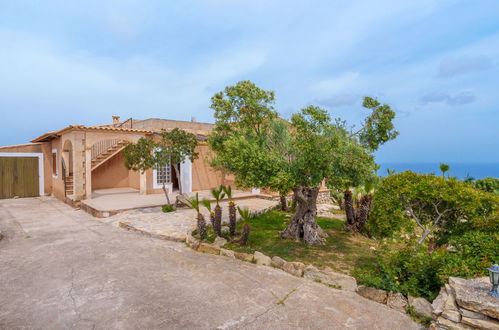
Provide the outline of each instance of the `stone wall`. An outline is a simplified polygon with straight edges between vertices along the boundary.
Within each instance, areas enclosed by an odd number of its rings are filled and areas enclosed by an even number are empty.
[[[432,310],[434,321],[431,327],[433,329],[492,329],[499,330],[499,298],[494,297],[487,295],[491,287],[490,280],[486,277],[467,280],[464,279],[451,277],[445,287],[441,289],[439,296],[432,302]]]

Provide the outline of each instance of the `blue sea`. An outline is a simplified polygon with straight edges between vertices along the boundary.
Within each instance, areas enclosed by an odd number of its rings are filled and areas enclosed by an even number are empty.
[[[445,174],[456,177],[459,179],[464,179],[468,176],[472,177],[475,179],[479,179],[487,177],[492,177],[499,178],[499,163],[446,163],[450,166],[450,170]],[[441,175],[439,167],[439,163],[380,163],[381,167],[377,174],[383,177],[387,175],[387,169],[393,169],[397,173],[409,170],[418,173],[427,173],[425,174],[433,173],[437,175]]]

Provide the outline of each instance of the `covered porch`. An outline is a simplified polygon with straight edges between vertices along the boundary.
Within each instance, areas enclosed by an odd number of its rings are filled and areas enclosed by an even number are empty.
[[[166,204],[166,198],[163,193],[157,194],[141,194],[138,189],[127,187],[119,188],[101,189],[92,191],[92,199],[81,200],[81,207],[89,213],[97,217],[107,217],[125,211],[134,209],[158,207]],[[238,200],[256,197],[254,193],[238,190],[233,190],[233,198]],[[191,197],[198,193],[200,199],[206,199],[213,200],[210,189],[188,193],[187,195]],[[169,195],[171,203],[175,202],[178,192],[175,191]]]

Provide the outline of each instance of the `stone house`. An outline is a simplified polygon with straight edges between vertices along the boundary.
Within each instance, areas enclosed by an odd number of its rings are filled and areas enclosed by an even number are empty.
[[[168,130],[178,127],[196,135],[199,142],[197,149],[200,157],[193,162],[187,161],[180,165],[180,178],[184,193],[210,189],[223,184],[233,184],[233,179],[225,176],[209,166],[207,160],[209,149],[205,141],[214,124],[150,118],[145,120],[128,119],[120,122],[120,117],[114,115],[111,124],[92,126],[72,125],[53,132],[46,133],[23,145],[0,147],[0,162],[7,157],[14,159],[33,158],[37,173],[27,173],[40,179],[36,187],[40,194],[25,193],[26,196],[41,195],[51,195],[67,202],[76,202],[92,198],[92,192],[101,189],[130,187],[144,194],[153,194],[162,193],[162,185],[164,181],[170,192],[177,190],[178,186],[174,171],[171,166],[156,170],[149,170],[144,173],[131,171],[125,168],[122,152],[126,142],[135,142],[143,137],[155,138],[162,129]],[[12,194],[23,197],[23,187],[14,187]],[[22,170],[14,168],[19,165],[13,165],[13,171]],[[10,173],[4,173],[5,178]]]

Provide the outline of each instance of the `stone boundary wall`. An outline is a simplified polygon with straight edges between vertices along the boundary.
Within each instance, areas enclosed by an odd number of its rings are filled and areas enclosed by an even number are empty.
[[[448,283],[441,290],[437,298],[433,301],[432,308],[432,312],[434,320],[430,329],[488,329],[499,330],[499,298],[493,297],[488,295],[491,285],[489,279],[486,277],[467,280],[461,278],[451,277]]]

